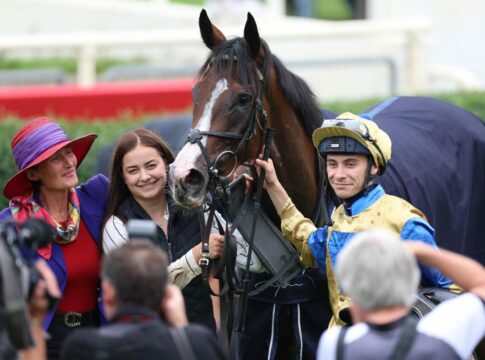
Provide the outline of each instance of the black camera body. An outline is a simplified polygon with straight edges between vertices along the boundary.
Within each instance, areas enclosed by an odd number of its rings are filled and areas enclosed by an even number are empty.
[[[129,240],[133,240],[142,239],[149,240],[158,246],[158,236],[157,231],[158,233],[157,225],[151,220],[130,219],[127,223],[127,229]]]
[[[18,226],[13,220],[6,221],[0,224],[0,307],[3,313],[5,326],[12,344],[18,349],[23,349],[33,345],[27,313],[27,304],[40,276],[34,265],[35,251],[40,248],[49,244],[53,238],[54,234],[52,227],[42,220],[30,219]]]

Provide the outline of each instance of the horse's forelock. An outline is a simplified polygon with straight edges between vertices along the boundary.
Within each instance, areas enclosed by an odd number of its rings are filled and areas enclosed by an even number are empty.
[[[206,61],[197,74],[197,79],[202,80],[210,69],[217,74],[228,74],[233,78],[244,86],[247,86],[254,83],[256,78],[256,66],[246,48],[244,39],[240,38],[236,38],[227,41],[214,48],[212,52],[208,57]]]

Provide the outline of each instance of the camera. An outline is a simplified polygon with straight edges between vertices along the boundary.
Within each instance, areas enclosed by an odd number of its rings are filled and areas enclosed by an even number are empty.
[[[127,229],[129,240],[146,239],[152,241],[156,245],[160,244],[159,243],[157,231],[157,225],[151,220],[144,220],[132,219],[127,222]]]
[[[33,345],[27,314],[27,305],[33,290],[40,279],[40,276],[34,265],[35,251],[40,248],[49,244],[55,235],[51,226],[42,220],[30,219],[20,225],[11,220],[4,222],[0,225],[0,308],[4,318],[2,320],[8,333],[10,341],[17,349],[23,349]],[[50,307],[55,305],[54,299],[49,297]]]

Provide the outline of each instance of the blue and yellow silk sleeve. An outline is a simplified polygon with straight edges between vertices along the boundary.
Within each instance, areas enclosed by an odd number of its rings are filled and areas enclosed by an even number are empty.
[[[406,240],[418,240],[434,247],[439,251],[434,237],[435,231],[430,224],[420,217],[416,216],[409,219],[404,225],[401,232],[401,239]],[[438,270],[430,267],[419,264],[422,276],[421,283],[422,286],[440,287],[447,288],[452,284],[452,281],[446,277]]]

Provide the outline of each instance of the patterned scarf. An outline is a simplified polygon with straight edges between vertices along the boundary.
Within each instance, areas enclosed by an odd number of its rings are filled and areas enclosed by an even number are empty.
[[[80,215],[80,209],[79,202],[75,188],[70,188],[68,195],[68,217],[65,225],[61,224],[54,219],[44,207],[37,202],[32,194],[28,196],[18,196],[11,199],[9,205],[14,220],[18,223],[22,223],[31,218],[42,219],[52,226],[56,231],[56,237],[52,240],[59,244],[67,244],[75,241],[79,231]],[[51,258],[52,252],[51,246],[50,244],[38,250],[38,253],[43,257],[48,260]]]

